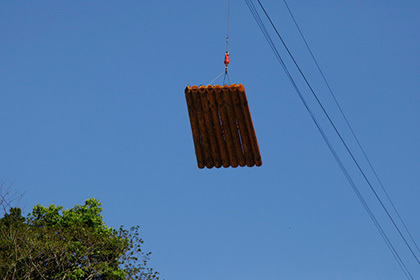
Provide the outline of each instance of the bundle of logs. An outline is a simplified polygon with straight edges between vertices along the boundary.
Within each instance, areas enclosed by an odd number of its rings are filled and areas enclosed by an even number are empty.
[[[262,161],[244,87],[241,83],[222,86],[218,85],[214,86],[210,85],[206,86],[187,86],[185,92],[194,143],[197,162],[199,168],[226,167],[248,166],[249,167],[262,165]]]

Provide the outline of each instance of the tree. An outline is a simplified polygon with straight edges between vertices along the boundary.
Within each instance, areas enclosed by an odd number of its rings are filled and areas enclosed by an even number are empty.
[[[23,217],[20,208],[11,208],[0,220],[0,279],[34,279],[115,280],[126,279],[159,280],[159,274],[146,265],[151,253],[144,253],[141,248],[143,241],[139,236],[139,226],[127,230],[122,226],[117,230],[106,226],[101,215],[102,205],[98,200],[92,198],[85,201],[85,205],[78,205],[68,210],[63,210],[62,206],[51,205],[47,208],[37,204],[27,218]]]
[[[0,181],[0,212],[2,212],[2,214],[6,214],[12,207],[12,205],[18,203],[23,196],[24,194],[20,194],[16,191],[13,191],[13,183],[6,185],[4,181]]]

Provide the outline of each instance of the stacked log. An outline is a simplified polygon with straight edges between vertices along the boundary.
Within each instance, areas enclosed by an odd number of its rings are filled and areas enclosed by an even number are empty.
[[[242,84],[223,85],[218,85],[214,86],[210,85],[206,86],[187,86],[185,92],[198,167],[202,168],[206,167],[211,168],[246,166],[250,167],[262,165],[262,161],[244,87]]]

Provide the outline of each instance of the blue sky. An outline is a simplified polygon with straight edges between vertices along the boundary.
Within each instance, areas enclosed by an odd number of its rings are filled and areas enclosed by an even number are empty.
[[[55,204],[69,208],[93,196],[103,202],[105,222],[111,227],[141,225],[145,249],[153,252],[151,264],[166,279],[230,279],[404,279],[404,275],[346,180],[266,42],[244,1],[232,1],[230,21],[230,76],[233,83],[244,83],[263,160],[262,168],[197,169],[184,92],[185,85],[207,84],[223,70],[226,29],[227,1],[0,1],[0,180],[25,193],[21,205],[27,213],[37,203],[44,205]],[[420,46],[420,1],[326,1],[290,1],[290,6],[347,116],[415,240],[420,240],[420,225],[418,201],[420,194],[420,134],[419,130]],[[365,170],[367,165],[333,103],[282,1],[262,1],[316,91]],[[420,270],[325,121],[298,77],[298,82],[360,189],[415,278],[420,277]],[[375,187],[379,188],[370,171],[366,171]],[[279,48],[288,65],[292,66],[283,49]]]

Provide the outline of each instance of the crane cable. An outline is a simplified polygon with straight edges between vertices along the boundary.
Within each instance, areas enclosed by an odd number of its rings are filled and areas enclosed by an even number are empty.
[[[384,231],[366,202],[339,157],[325,133],[316,118],[306,101],[296,84],[293,78],[288,70],[272,40],[254,5],[251,0],[245,0],[251,12],[270,46],[296,91],[304,105],[318,129],[327,145],[345,176],[348,181],[352,187],[374,224],[377,229],[387,245],[405,275],[409,279],[414,279],[412,275],[401,258]]]
[[[225,75],[223,80],[223,84],[225,84],[225,80],[227,76],[230,85],[231,81],[228,73],[229,57],[229,33],[230,15],[230,0],[228,0],[228,4],[227,19],[227,26],[226,45],[226,49],[224,62],[225,66]]]
[[[420,264],[420,261],[409,244],[407,240],[397,225],[379,196],[356,159],[345,141],[332,120],[316,94],[312,87],[294,58],[274,24],[260,1],[261,0],[257,0],[259,4],[279,38],[283,44],[289,55],[290,56],[302,77],[320,106],[324,114],[327,118],[331,125],[354,162],[376,198],[389,218],[406,245],[418,264]]]
[[[230,62],[229,59],[229,54],[230,56],[229,49],[229,34],[230,16],[230,0],[228,0],[227,17],[227,24],[226,43],[226,51],[224,57],[225,70],[221,73],[208,84],[211,84],[219,78],[224,74],[223,83],[224,86],[226,79],[227,76],[229,83],[230,84],[231,84],[231,80],[229,75],[228,72],[228,66]]]
[[[229,32],[230,16],[230,0],[228,0],[228,5],[227,22],[227,27],[226,44],[226,54],[229,54],[229,50],[228,52],[229,46]]]
[[[322,70],[311,49],[306,39],[289,6],[286,0],[283,0],[285,5],[302,38],[309,52],[329,91],[346,124],[362,153],[365,159],[382,189],[389,202],[401,223],[408,234],[411,241],[415,246],[418,252],[420,253],[420,249],[418,246],[411,233],[392,200],[387,191],[379,176],[368,157],[361,143],[356,135],[336,97]]]

